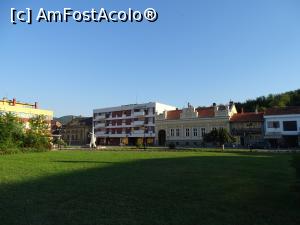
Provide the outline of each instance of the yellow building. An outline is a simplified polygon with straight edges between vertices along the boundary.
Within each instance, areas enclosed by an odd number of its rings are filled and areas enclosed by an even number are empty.
[[[4,113],[9,112],[14,114],[21,119],[24,123],[28,122],[29,119],[36,116],[41,115],[45,116],[47,121],[51,122],[52,119],[53,121],[53,111],[52,111],[40,109],[38,107],[37,101],[33,104],[19,102],[18,103],[16,99],[10,100],[3,98],[0,102],[0,113]]]
[[[227,105],[218,105],[214,104],[210,107],[203,107],[195,108],[189,104],[187,108],[173,110],[164,112],[156,116],[156,142],[158,145],[165,146],[172,144],[179,146],[200,147],[203,143],[203,139],[206,133],[208,133],[215,129],[224,128],[230,131],[230,118],[237,113],[236,107],[232,101]]]

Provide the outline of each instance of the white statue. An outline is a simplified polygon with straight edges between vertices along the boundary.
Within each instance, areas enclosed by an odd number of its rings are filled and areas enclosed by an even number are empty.
[[[90,145],[89,143],[90,148],[97,148],[96,141],[96,136],[94,132],[94,128],[93,128],[91,133],[90,131]]]

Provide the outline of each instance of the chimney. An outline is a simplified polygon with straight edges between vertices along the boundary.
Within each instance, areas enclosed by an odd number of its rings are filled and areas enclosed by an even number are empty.
[[[38,102],[35,102],[34,107],[36,109],[38,109]]]
[[[13,98],[13,103],[12,101],[13,106],[16,106],[16,98]]]
[[[256,114],[258,114],[258,108],[256,106],[255,113]]]
[[[243,115],[244,111],[244,108],[242,107],[241,112]]]

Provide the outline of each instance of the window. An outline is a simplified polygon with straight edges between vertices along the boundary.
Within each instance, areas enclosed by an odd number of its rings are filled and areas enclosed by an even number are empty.
[[[170,129],[170,134],[172,137],[175,136],[174,133],[174,129]]]
[[[198,129],[197,128],[193,128],[193,135],[194,137],[198,136]]]
[[[213,127],[212,130],[215,131],[218,129],[215,127]]]
[[[177,128],[176,131],[176,136],[179,137],[180,135],[180,129]]]
[[[185,130],[185,136],[188,137],[190,136],[190,130],[191,129],[187,128]]]
[[[280,128],[280,125],[279,121],[269,121],[267,124],[268,128]]]
[[[205,136],[206,132],[206,129],[205,128],[201,128],[201,135],[202,137]]]
[[[283,130],[286,131],[297,131],[297,121],[283,121]]]

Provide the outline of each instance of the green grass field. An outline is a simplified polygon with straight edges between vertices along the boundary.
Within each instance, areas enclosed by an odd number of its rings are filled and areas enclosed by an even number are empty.
[[[166,225],[170,224],[181,225],[300,225],[300,202],[299,193],[295,192],[292,187],[295,182],[296,177],[294,169],[290,166],[291,154],[279,154],[195,152],[103,152],[64,151],[60,152],[36,153],[0,156],[0,225],[7,225],[118,225]]]

